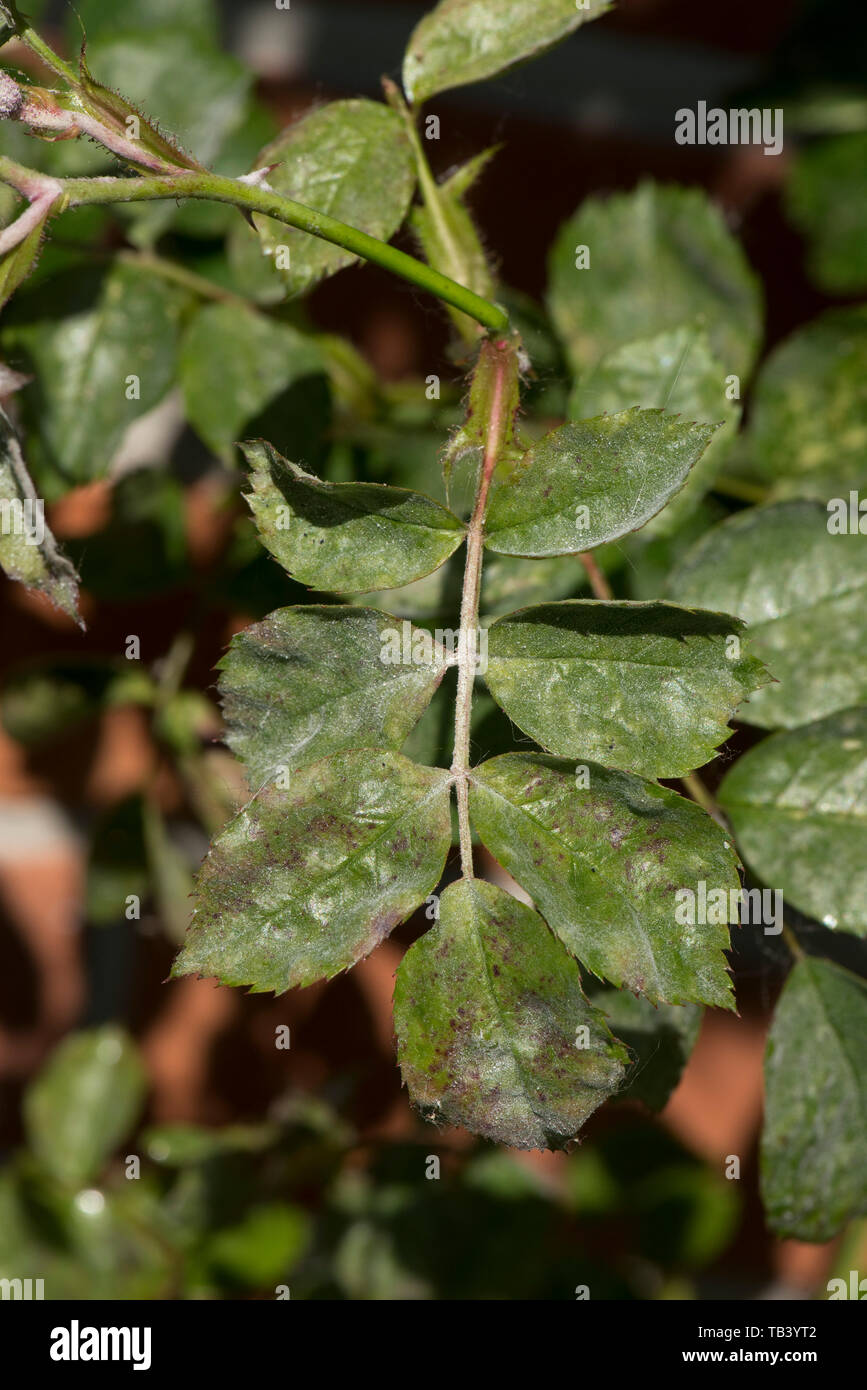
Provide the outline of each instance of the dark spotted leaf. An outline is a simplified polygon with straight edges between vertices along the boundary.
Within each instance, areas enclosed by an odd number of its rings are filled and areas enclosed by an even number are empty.
[[[447,653],[435,643],[430,634],[375,609],[336,606],[282,608],[238,634],[221,662],[220,690],[230,746],[245,761],[253,787],[274,776],[281,767],[288,770],[354,746],[399,749],[426,708],[446,669]]]
[[[349,593],[399,587],[436,570],[462,543],[465,528],[456,516],[428,497],[408,490],[372,483],[330,483],[313,476],[282,457],[269,445],[259,441],[242,446],[249,465],[253,492],[247,497],[263,543],[294,578],[319,590]]]
[[[549,752],[565,757],[583,757],[652,778],[682,776],[707,762],[730,733],[728,723],[751,690],[768,680],[759,661],[741,654],[743,623],[724,614],[690,610],[663,603],[627,603],[575,600],[528,608],[496,621],[488,630],[487,684],[492,694],[513,721]]]
[[[480,765],[471,774],[470,805],[472,824],[485,845],[525,889],[569,950],[596,975],[660,1003],[700,1002],[733,1009],[724,951],[728,945],[728,911],[721,912],[722,921],[700,922],[701,880],[707,892],[721,890],[719,899],[739,888],[736,855],[720,829],[699,807],[665,788],[591,763],[579,765],[535,754],[508,754]]]
[[[216,838],[197,879],[194,917],[172,974],[215,976],[224,984],[247,985],[252,992],[281,991],[332,977],[365,957],[436,888],[451,840],[449,772],[417,766],[398,753],[362,750],[339,753],[316,763],[262,788]]]
[[[537,914],[491,883],[473,879],[449,885],[440,898],[438,923],[410,948],[398,971],[395,989],[395,1023],[401,1072],[415,1103],[433,1120],[465,1127],[489,1139],[527,1149],[558,1148],[574,1138],[587,1118],[620,1084],[627,1053],[610,1034],[601,1015],[584,997],[576,964]]]

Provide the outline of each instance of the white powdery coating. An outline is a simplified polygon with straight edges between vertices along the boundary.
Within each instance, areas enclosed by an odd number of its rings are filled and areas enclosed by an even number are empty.
[[[22,91],[12,77],[8,73],[0,72],[0,118],[8,118],[14,116],[20,109],[24,100]]]

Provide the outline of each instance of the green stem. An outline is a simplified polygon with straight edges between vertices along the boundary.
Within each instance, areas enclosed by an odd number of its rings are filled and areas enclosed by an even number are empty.
[[[37,32],[28,26],[20,31],[17,37],[38,55],[47,66],[73,86],[77,85],[79,81],[79,73],[70,65],[60,58],[40,36]]]
[[[338,220],[282,196],[259,183],[233,179],[205,171],[182,171],[170,174],[123,178],[107,177],[55,179],[64,191],[56,206],[57,212],[81,206],[187,198],[221,202],[271,217],[338,246],[397,275],[474,318],[491,332],[502,333],[508,329],[507,313],[437,271],[396,248]],[[25,192],[45,177],[4,157],[0,157],[0,180]]]
[[[440,188],[433,175],[418,130],[414,113],[409,108],[396,84],[385,78],[382,83],[388,102],[401,118],[414,156],[417,175],[422,196],[444,256],[444,262],[451,278],[465,285],[472,277],[473,267],[450,222]],[[465,337],[469,326],[458,321],[458,327],[463,328]]]
[[[467,529],[467,547],[461,606],[454,749],[451,769],[455,782],[457,801],[462,875],[467,879],[473,876],[472,842],[469,815],[468,783],[472,702],[478,635],[485,515],[491,479],[509,428],[510,401],[517,373],[517,349],[513,341],[485,341],[481,347],[482,358],[489,358],[476,369],[490,371],[491,391],[486,424],[486,441],[480,477],[473,512]]]

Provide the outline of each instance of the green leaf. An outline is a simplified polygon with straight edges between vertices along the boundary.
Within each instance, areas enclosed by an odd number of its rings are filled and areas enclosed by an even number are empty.
[[[119,261],[104,275],[75,268],[53,278],[15,300],[5,318],[2,339],[5,350],[21,360],[36,379],[19,393],[23,417],[31,433],[34,462],[58,469],[70,482],[85,482],[104,476],[129,424],[161,401],[175,380],[176,344],[182,316],[190,301],[186,292],[145,270]]]
[[[786,902],[831,927],[867,936],[867,868],[864,851],[867,834],[867,708],[855,708],[787,733],[776,734],[741,756],[727,774],[717,796],[732,825],[741,855],[760,879],[782,890]]]
[[[464,537],[464,527],[457,517],[427,496],[404,489],[362,482],[329,483],[316,478],[282,457],[267,443],[256,441],[241,446],[251,470],[252,493],[247,496],[262,541],[294,578],[318,590],[351,593],[398,587],[433,572],[458,548]]]
[[[143,33],[168,27],[173,29],[183,27],[217,40],[219,35],[219,23],[213,0],[184,0],[180,7],[176,0],[126,0],[123,6],[122,29],[134,29]],[[103,34],[114,35],[120,26],[116,0],[76,0],[75,10],[65,19],[68,44],[74,48],[81,44],[83,29],[90,43]],[[28,8],[32,12],[32,2]]]
[[[203,1257],[210,1269],[219,1277],[241,1287],[257,1288],[274,1284],[287,1276],[299,1261],[311,1239],[311,1219],[303,1209],[281,1202],[271,1202],[257,1205],[250,1209],[238,1223],[209,1234],[204,1245]]]
[[[42,240],[49,217],[57,199],[52,202],[44,204],[44,211],[32,228],[20,242],[0,258],[0,308],[8,301],[19,286],[33,271],[39,256]]]
[[[289,790],[265,786],[215,840],[198,877],[195,913],[185,945],[171,973],[217,976],[223,984],[248,985],[253,992],[279,992],[335,975],[368,954],[434,890],[440,878],[451,839],[448,772],[416,766],[398,753],[364,750],[339,753],[292,774]]]
[[[226,136],[241,120],[251,82],[250,74],[237,59],[220,51],[206,33],[186,27],[183,22],[170,28],[132,28],[118,32],[117,25],[103,29],[88,47],[89,65],[99,82],[119,93],[175,135],[202,165],[211,164]]]
[[[414,163],[408,138],[400,118],[384,104],[362,99],[332,102],[294,123],[261,152],[255,168],[268,169],[267,184],[275,192],[349,224],[381,240],[388,241],[404,222],[415,185]],[[307,293],[316,283],[358,260],[350,252],[273,219],[255,214],[254,220],[267,253],[275,256],[274,275],[281,278],[290,296]]]
[[[699,882],[728,893],[739,888],[736,856],[718,826],[692,802],[654,784],[592,764],[578,765],[535,754],[508,754],[484,763],[470,774],[470,809],[472,822],[484,844],[525,889],[567,948],[596,975],[660,1003],[700,1002],[733,1009],[725,957],[729,939],[725,923],[680,925],[675,914],[683,901],[677,890],[690,890],[699,898]]]
[[[833,496],[848,496],[848,489],[867,484],[867,394],[863,388],[867,369],[867,307],[829,311],[786,339],[764,363],[756,383],[745,446],[759,478],[772,484],[775,496],[815,497],[824,501]]]
[[[867,647],[852,636],[862,631],[867,577],[867,550],[860,535],[829,535],[827,509],[811,501],[790,501],[740,512],[704,535],[670,576],[669,591],[680,603],[723,610],[741,617],[749,626],[752,652],[778,681],[753,695],[747,710],[749,722],[764,728],[791,728],[867,700]]]
[[[604,987],[588,989],[591,1003],[603,1012],[610,1026],[632,1054],[632,1063],[617,1099],[639,1100],[655,1111],[662,1110],[678,1084],[698,1038],[703,1012],[699,1005],[654,1005],[646,998],[634,996],[627,991]]]
[[[611,352],[638,339],[649,338],[685,325],[705,327],[714,356],[727,374],[748,375],[759,346],[763,313],[759,285],[737,240],[730,234],[721,213],[702,190],[644,183],[631,193],[587,200],[561,229],[550,256],[549,310],[579,378]],[[586,269],[576,268],[576,248],[588,247],[591,265]]]
[[[78,578],[74,568],[62,553],[44,519],[44,500],[37,498],[36,490],[28,472],[16,434],[5,412],[0,407],[0,565],[9,577],[43,593],[59,608],[83,626],[78,609]]]
[[[706,332],[691,326],[682,326],[649,339],[630,342],[608,354],[578,381],[570,399],[569,413],[574,419],[614,413],[633,406],[665,409],[669,414],[720,426],[683,487],[648,525],[646,534],[670,535],[693,513],[716,476],[734,440],[741,408],[726,396],[726,372],[712,354]]]
[[[536,913],[489,882],[464,880],[448,886],[441,896],[438,923],[410,948],[397,973],[394,1004],[400,1068],[412,1099],[430,1119],[463,1126],[491,1140],[527,1149],[561,1147],[575,1137],[587,1118],[620,1084],[628,1054],[610,1035],[602,1017],[584,998],[577,966]]]
[[[24,1118],[28,1140],[42,1166],[60,1183],[78,1186],[95,1178],[119,1142],[129,1133],[140,1113],[146,1085],[145,1071],[134,1043],[122,1029],[109,1025],[70,1036],[57,1048],[36,1081],[29,1087],[24,1100]]]
[[[567,37],[581,25],[605,13],[611,6],[610,0],[590,0],[581,8],[572,0],[444,0],[420,21],[411,37],[404,60],[403,84],[410,102],[419,103],[442,91],[489,78],[515,65],[538,56]]]
[[[664,603],[630,603],[577,600],[532,607],[496,621],[488,630],[487,686],[510,718],[548,751],[562,757],[587,758],[650,778],[682,776],[709,761],[730,733],[728,723],[747,694],[767,678],[759,661],[740,655],[742,622],[722,614],[691,610]]]
[[[352,747],[399,749],[427,706],[444,674],[448,656],[428,633],[372,608],[311,606],[280,609],[237,635],[220,663],[220,691],[228,732],[227,741],[247,766],[253,787],[275,776],[280,768],[289,770]]]
[[[867,289],[867,188],[863,175],[867,160],[867,132],[862,130],[805,145],[797,150],[785,190],[787,209],[792,220],[808,241],[808,262],[811,273],[818,284],[831,293],[845,294]]]
[[[867,1212],[867,1189],[863,1159],[867,1137],[867,984],[826,959],[805,958],[797,962],[786,982],[770,1029],[765,1059],[765,1118],[761,1147],[761,1189],[769,1224],[778,1235],[814,1242],[828,1241],[850,1220]]]
[[[485,252],[471,215],[464,203],[465,195],[497,151],[493,148],[480,153],[437,186],[434,201],[414,206],[410,212],[410,224],[417,237],[425,258],[432,266],[485,299],[494,299],[494,282]],[[473,320],[448,306],[450,315],[471,343],[477,338],[478,327]]]
[[[270,320],[259,313],[228,304],[211,304],[201,309],[185,332],[179,355],[180,380],[188,420],[205,443],[225,462],[232,463],[236,441],[250,433],[254,422],[268,406],[278,409],[285,432],[290,433],[285,444],[295,451],[298,441],[291,438],[292,425],[302,413],[310,377],[323,375],[326,366],[314,341],[289,325]]]
[[[611,416],[568,423],[548,434],[513,466],[494,477],[487,511],[485,545],[498,553],[528,556],[545,556],[586,551],[641,527],[682,487],[692,467],[702,455],[714,433],[714,426],[692,424],[662,411],[633,409]]]

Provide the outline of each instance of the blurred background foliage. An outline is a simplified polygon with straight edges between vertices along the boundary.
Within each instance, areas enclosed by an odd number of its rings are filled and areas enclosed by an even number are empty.
[[[302,299],[286,299],[247,224],[228,206],[156,204],[66,214],[0,322],[2,358],[35,380],[14,395],[18,427],[53,530],[80,572],[86,637],[41,599],[3,580],[0,919],[0,1277],[45,1277],[54,1297],[132,1298],[275,1297],[374,1299],[576,1298],[671,1298],[817,1294],[855,1239],[810,1253],[773,1241],[760,1218],[756,1155],[763,1032],[786,965],[775,941],[740,940],[733,955],[744,1043],[735,1045],[728,1021],[706,1020],[683,1087],[675,1089],[698,1032],[647,1026],[637,1000],[611,1002],[640,1063],[630,1097],[592,1121],[576,1153],[535,1162],[421,1126],[409,1115],[391,1050],[389,1003],[395,961],[425,924],[413,921],[355,975],[283,1000],[217,996],[208,983],[162,984],[187,920],[191,877],[209,839],[244,794],[242,775],[223,745],[213,669],[234,631],[305,595],[261,549],[243,502],[237,439],[261,435],[322,476],[394,482],[445,499],[439,450],[461,416],[461,355],[438,308],[373,269],[343,271]],[[539,63],[437,100],[443,134],[431,157],[440,176],[496,145],[467,198],[533,364],[524,429],[537,438],[561,419],[641,403],[706,414],[726,362],[743,386],[697,478],[650,526],[596,556],[617,596],[664,597],[671,568],[713,525],[754,501],[833,496],[864,483],[867,227],[867,17],[847,3],[734,3],[715,13],[679,0],[627,0]],[[87,29],[89,66],[219,171],[240,174],[292,119],[330,99],[378,95],[381,72],[398,73],[404,42],[425,7],[410,2],[237,4],[195,0],[80,0],[76,7],[33,0],[27,10],[70,55]],[[674,109],[697,101],[783,107],[787,150],[778,160],[748,147],[684,148],[673,143]],[[573,556],[535,563],[497,555],[486,567],[483,613],[590,592]],[[2,152],[59,175],[111,172],[113,160],[89,141],[36,142],[7,121],[0,131]],[[364,600],[433,628],[453,613],[461,575],[451,563],[424,581]],[[623,275],[572,303],[574,245],[600,237],[623,246]],[[406,750],[423,762],[446,757],[450,717],[444,694],[435,698]],[[479,756],[513,746],[509,722],[483,693],[475,704],[474,745]],[[860,947],[795,914],[801,940],[862,970]],[[651,219],[662,295],[630,259],[631,237]],[[119,357],[143,382],[136,404],[101,389],[101,375]],[[709,773],[710,785],[755,736],[743,727]],[[729,1153],[742,1155],[742,1182],[724,1178]],[[716,291],[688,263],[714,264]],[[281,1026],[291,1026],[292,1049],[274,1048]],[[0,218],[9,220],[14,200],[0,188]],[[681,321],[701,301],[701,328]]]

